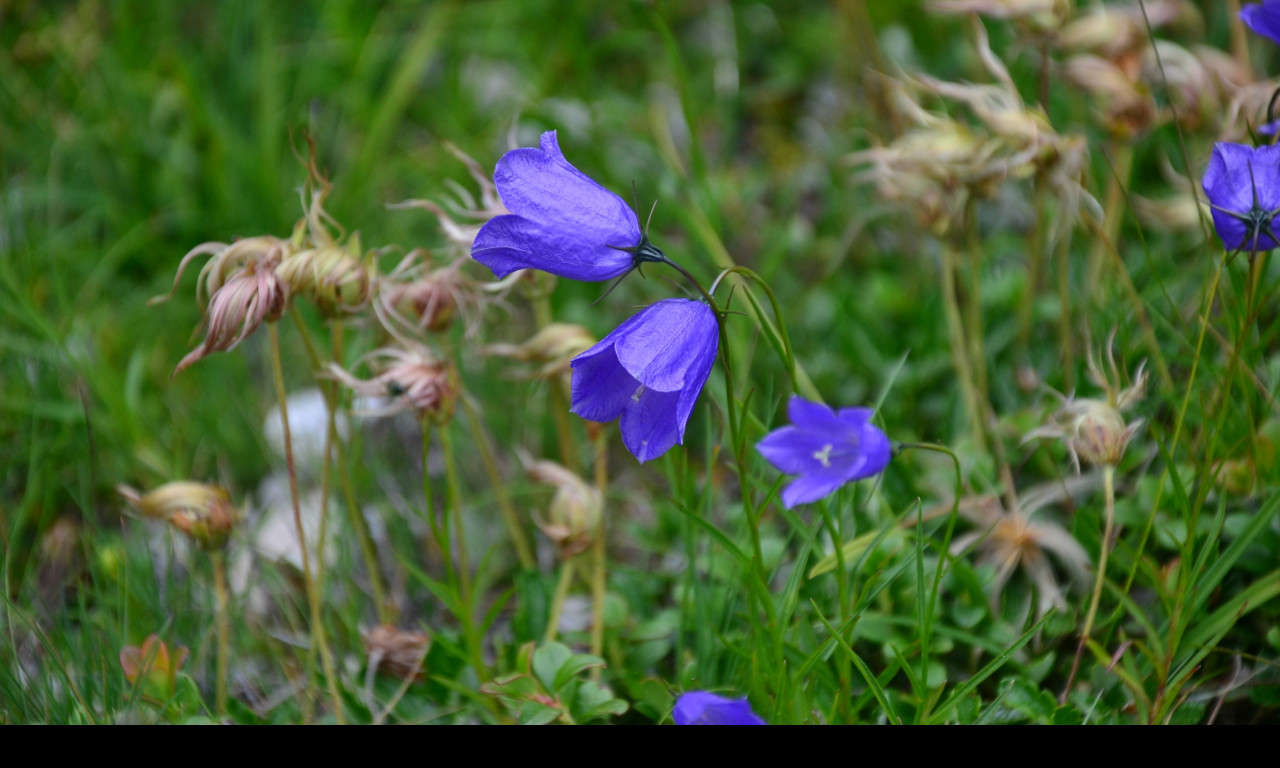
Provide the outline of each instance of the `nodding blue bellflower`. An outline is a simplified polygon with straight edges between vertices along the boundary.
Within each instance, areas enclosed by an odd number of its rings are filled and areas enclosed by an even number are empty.
[[[729,699],[704,691],[691,691],[683,694],[677,699],[673,712],[673,719],[677,725],[766,725],[767,723],[753,712],[747,699]]]
[[[509,214],[488,220],[477,234],[471,252],[473,259],[489,267],[499,279],[519,269],[532,268],[580,281],[601,281],[623,276],[642,263],[666,261],[664,253],[650,242],[640,226],[636,214],[624,200],[579,171],[565,159],[559,147],[555,130],[541,135],[540,148],[518,148],[505,154],[495,168],[494,181],[498,193]]]
[[[1280,146],[1264,146],[1256,148],[1239,144],[1221,142],[1215,144],[1213,154],[1204,176],[1202,184],[1210,205],[1216,230],[1226,249],[1253,252],[1267,251],[1280,247],[1273,226],[1275,217],[1280,213]]]
[[[757,444],[758,451],[781,472],[800,476],[783,490],[781,497],[786,508],[820,500],[847,483],[878,474],[886,467],[892,456],[890,441],[882,431],[870,423],[873,410],[864,408],[845,408],[835,411],[823,404],[811,402],[794,395],[788,405],[788,416],[793,424],[773,431]]]
[[[1263,0],[1263,2],[1246,5],[1239,13],[1239,17],[1256,33],[1269,38],[1276,43],[1280,43],[1280,0]]]
[[[686,425],[713,365],[718,348],[719,332],[716,314],[705,302],[686,299],[666,299],[651,305],[630,317],[595,345],[572,360],[571,411],[586,420],[606,423],[621,417],[620,428],[624,444],[637,460],[645,462],[660,456],[677,443],[682,443]]]

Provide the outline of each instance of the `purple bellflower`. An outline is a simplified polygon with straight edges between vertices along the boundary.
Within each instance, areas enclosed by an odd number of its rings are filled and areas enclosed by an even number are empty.
[[[1265,146],[1255,149],[1246,145],[1219,142],[1215,144],[1213,154],[1203,179],[1203,187],[1210,205],[1216,230],[1226,249],[1253,252],[1269,251],[1280,246],[1273,230],[1273,221],[1280,212],[1280,146]]]
[[[1246,5],[1239,13],[1239,16],[1254,32],[1269,38],[1276,43],[1280,43],[1280,0],[1263,0],[1263,2]]]
[[[708,692],[700,691],[691,691],[683,694],[677,699],[673,712],[673,719],[677,725],[766,725],[767,723],[753,712],[746,698],[736,700],[724,698]]]
[[[666,299],[650,305],[628,319],[595,345],[572,360],[571,412],[591,421],[608,422],[621,417],[620,427],[624,444],[640,463],[657,458],[683,439],[686,424],[714,363],[719,341],[717,319],[711,307],[700,301],[685,299]]]
[[[489,267],[499,279],[519,269],[530,268],[581,281],[601,281],[623,276],[644,262],[664,262],[666,255],[649,241],[630,205],[575,168],[563,156],[554,130],[542,134],[539,148],[519,148],[505,154],[495,168],[494,181],[499,196],[510,214],[491,219],[478,231],[470,254],[475,260]]]
[[[835,411],[825,405],[793,396],[788,405],[788,416],[793,424],[771,432],[756,445],[760,453],[780,471],[801,476],[783,490],[781,497],[786,508],[822,499],[847,483],[878,474],[888,465],[892,454],[890,441],[882,431],[870,423],[872,410],[864,408],[845,408]]]

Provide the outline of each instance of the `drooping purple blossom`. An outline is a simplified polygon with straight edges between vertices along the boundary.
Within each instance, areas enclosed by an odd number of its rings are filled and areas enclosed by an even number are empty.
[[[647,307],[623,322],[601,341],[572,360],[572,412],[591,421],[608,422],[621,418],[620,427],[624,444],[640,463],[657,458],[683,439],[686,424],[713,365],[718,347],[718,325],[714,310],[700,301],[684,299],[665,299]]]
[[[1269,38],[1280,45],[1280,0],[1263,0],[1263,2],[1250,4],[1241,9],[1239,16],[1254,32]]]
[[[1203,187],[1210,204],[1216,231],[1227,249],[1260,252],[1278,248],[1272,221],[1280,211],[1280,146],[1266,146],[1255,148],[1245,145],[1221,142],[1215,145],[1213,154],[1203,179]]]
[[[729,699],[704,691],[691,691],[683,694],[677,699],[673,712],[673,719],[677,725],[766,725],[767,723],[753,712],[747,699]]]
[[[499,279],[516,270],[532,268],[575,280],[600,281],[622,276],[641,262],[665,260],[662,252],[648,241],[632,208],[622,199],[570,165],[560,150],[555,130],[541,134],[540,148],[521,148],[510,151],[498,162],[493,181],[509,214],[490,219],[480,230],[471,249],[472,258],[489,267]]]
[[[891,443],[882,431],[870,423],[873,410],[864,408],[842,408],[837,412],[825,405],[793,396],[788,405],[788,416],[793,424],[773,431],[756,445],[760,453],[781,472],[800,476],[783,490],[781,497],[786,508],[822,499],[847,483],[878,474],[888,465],[892,454]]]

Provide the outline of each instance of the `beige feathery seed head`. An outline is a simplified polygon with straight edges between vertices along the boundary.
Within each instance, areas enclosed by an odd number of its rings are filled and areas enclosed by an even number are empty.
[[[464,275],[461,268],[466,259],[456,259],[447,265],[432,269],[427,251],[415,248],[390,273],[377,281],[375,308],[384,325],[395,335],[403,334],[412,335],[446,330],[458,315],[462,316],[465,330],[470,333],[476,326],[469,311],[482,305],[485,299],[482,291]]]
[[[508,213],[499,196],[491,177],[475,160],[450,143],[445,142],[446,149],[464,164],[479,190],[478,198],[472,195],[467,189],[455,183],[449,184],[458,200],[450,202],[448,208],[432,200],[412,199],[390,205],[392,210],[417,208],[427,210],[436,217],[447,240],[461,252],[469,254],[477,234],[485,222],[500,215]]]
[[[362,641],[368,660],[369,673],[384,673],[403,680],[426,681],[425,657],[430,647],[430,638],[424,632],[383,625],[362,632]]]
[[[291,293],[308,297],[327,317],[353,313],[365,306],[371,297],[373,282],[371,259],[362,255],[358,232],[345,238],[345,231],[322,207],[331,190],[331,186],[315,167],[313,158],[310,166],[312,190],[309,203],[305,207],[305,218],[300,221],[293,238],[296,248],[284,258],[276,270],[278,276],[290,289]]]
[[[1100,103],[1102,124],[1113,136],[1122,139],[1131,139],[1149,132],[1156,122],[1158,115],[1154,99],[1146,84],[1139,80],[1135,71],[1132,75],[1109,58],[1088,54],[1082,54],[1068,59],[1063,74],[1071,83],[1096,97]]]
[[[385,416],[409,410],[415,411],[419,418],[436,422],[446,422],[451,418],[459,391],[456,370],[448,361],[439,360],[424,347],[414,345],[410,347],[391,347],[375,350],[361,359],[374,370],[374,377],[366,380],[359,379],[335,363],[329,365],[327,375],[355,392],[380,404],[354,413],[365,416]]]
[[[951,544],[951,553],[956,556],[972,547],[978,554],[977,563],[994,565],[996,572],[990,599],[994,611],[1004,587],[1017,569],[1023,570],[1034,585],[1038,596],[1037,615],[1041,616],[1052,607],[1065,609],[1067,604],[1051,564],[1049,555],[1063,566],[1073,581],[1086,583],[1090,560],[1084,549],[1066,529],[1054,522],[1032,519],[1033,514],[1040,509],[1095,490],[1101,485],[1101,478],[1096,473],[1034,487],[1014,501],[1018,509],[1006,510],[997,495],[963,498],[959,505],[959,515],[974,525],[974,530],[957,537]]]
[[[575,474],[556,463],[544,460],[534,462],[528,466],[527,473],[531,479],[554,486],[556,490],[545,520],[535,517],[536,524],[556,546],[562,558],[572,558],[586,549],[592,541],[599,527],[603,510],[603,499],[598,489],[587,483]]]
[[[973,13],[990,18],[1020,22],[1029,30],[1037,35],[1056,32],[1071,12],[1071,0],[933,0],[928,7],[935,12],[947,14],[968,14]]]
[[[535,378],[550,378],[557,375],[567,375],[573,358],[595,345],[597,340],[585,327],[564,323],[551,323],[521,344],[500,343],[489,345],[482,350],[483,354],[503,357],[537,365],[536,371],[531,375]]]
[[[219,486],[188,481],[174,481],[145,494],[127,486],[118,486],[117,490],[135,509],[141,517],[164,521],[189,537],[205,549],[222,549],[240,519],[240,513],[231,502],[228,492]]]
[[[1063,403],[1045,425],[1028,433],[1023,442],[1041,438],[1063,439],[1078,473],[1080,460],[1094,466],[1115,466],[1119,464],[1129,443],[1141,428],[1143,419],[1126,422],[1122,414],[1144,398],[1146,381],[1145,362],[1140,365],[1131,386],[1121,388],[1121,375],[1114,359],[1114,331],[1105,347],[1105,371],[1091,350],[1088,356],[1090,379],[1107,394],[1105,400],[1058,396]]]

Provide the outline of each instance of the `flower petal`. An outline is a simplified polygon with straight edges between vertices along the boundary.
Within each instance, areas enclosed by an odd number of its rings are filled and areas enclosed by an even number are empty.
[[[1264,0],[1264,2],[1247,5],[1239,13],[1239,17],[1256,33],[1269,38],[1276,43],[1280,43],[1280,0]]]
[[[748,700],[744,698],[735,700],[722,697],[703,691],[692,691],[683,694],[678,698],[673,710],[673,719],[677,725],[765,725],[766,723],[752,711]]]
[[[807,429],[828,430],[838,426],[835,412],[829,407],[821,403],[811,402],[797,395],[793,395],[788,404],[788,417],[795,426]]]
[[[572,361],[571,412],[585,419],[598,422],[610,422],[622,415],[640,384],[619,363],[612,347],[612,342],[607,338],[577,357]]]
[[[612,239],[612,232],[594,231],[586,225],[550,224],[510,214],[496,217],[485,223],[476,236],[471,252],[473,258],[491,269],[499,279],[519,269],[534,268],[571,279],[587,281],[600,281],[619,276],[632,268],[633,257],[628,253],[605,247],[593,247],[591,243],[601,244]]]
[[[778,470],[786,474],[814,474],[823,472],[824,466],[820,457],[829,454],[833,445],[823,434],[789,426],[778,429],[767,435],[757,445],[757,450]]]
[[[702,366],[708,347],[714,359],[714,349],[718,342],[718,328],[714,313],[708,306],[700,301],[685,299],[665,299],[647,307],[614,332],[618,335],[617,348],[618,359],[630,373],[651,389],[672,392],[684,388],[696,363]]]
[[[637,460],[643,463],[661,456],[682,439],[681,425],[677,423],[676,408],[679,397],[679,392],[664,392],[646,389],[631,398],[622,414],[620,428],[624,444]]]
[[[845,484],[845,480],[839,476],[822,474],[824,475],[805,475],[792,482],[783,490],[781,497],[786,508],[790,509],[800,504],[818,501],[834,492]]]

